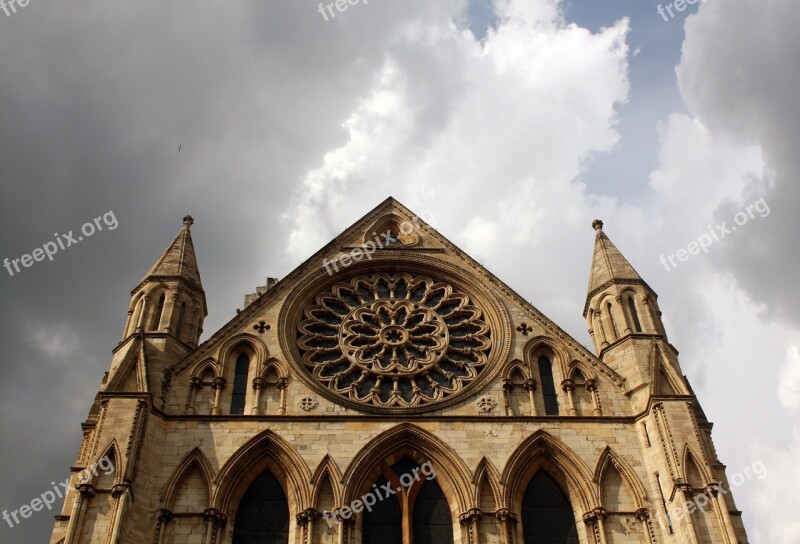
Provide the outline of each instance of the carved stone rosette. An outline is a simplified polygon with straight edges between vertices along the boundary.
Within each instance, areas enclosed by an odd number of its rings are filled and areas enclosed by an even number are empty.
[[[371,275],[361,275],[337,283],[319,293],[305,306],[297,327],[297,344],[302,363],[316,382],[338,397],[362,406],[394,411],[398,409],[432,407],[460,394],[485,371],[494,345],[491,328],[482,311],[469,296],[450,283],[422,274],[377,272]]]

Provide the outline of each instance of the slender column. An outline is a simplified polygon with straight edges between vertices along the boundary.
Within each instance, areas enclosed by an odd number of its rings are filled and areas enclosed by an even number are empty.
[[[214,508],[209,508],[204,511],[203,516],[206,522],[206,534],[204,542],[206,544],[216,544],[218,529],[225,525],[227,517],[218,510]]]
[[[680,517],[683,518],[688,518],[685,523],[688,527],[688,535],[690,544],[699,544],[699,540],[697,535],[697,531],[694,523],[693,514],[697,506],[695,503],[692,508],[694,496],[693,488],[688,483],[681,483],[677,485],[678,489],[677,492],[683,494],[684,500]]]
[[[600,310],[595,310],[594,314],[595,322],[595,328],[599,334],[600,343],[601,347],[605,347],[609,345],[607,338],[607,334]]]
[[[200,311],[196,304],[193,304],[193,308],[192,313],[193,317],[189,332],[186,344],[191,347],[195,347],[196,341],[199,335],[198,329],[200,322]]]
[[[156,530],[157,538],[157,544],[163,544],[165,530],[167,525],[172,519],[172,514],[170,510],[162,508],[158,509]]]
[[[141,297],[142,303],[141,309],[138,316],[136,325],[135,332],[141,332],[143,329],[143,322],[145,318],[147,311],[149,307],[149,302],[150,296],[146,294]]]
[[[171,333],[173,329],[172,324],[174,318],[174,314],[173,310],[175,306],[175,302],[178,296],[174,291],[169,297],[166,297],[164,308],[159,322],[157,331],[160,332]]]
[[[719,492],[719,485],[715,483],[706,486],[705,491],[706,493],[711,499],[713,506],[717,511],[718,518],[722,520],[724,527],[720,525],[720,531],[724,533],[727,541],[731,543],[736,543],[736,533],[730,518],[730,514],[724,499]]]
[[[498,509],[495,515],[496,517],[501,524],[503,535],[503,544],[514,544],[515,541],[514,536],[514,530],[518,519],[516,514],[515,514],[506,508]]]
[[[510,404],[510,397],[511,391],[514,386],[513,382],[507,378],[503,378],[501,382],[503,387],[504,409],[506,416],[514,416],[514,411]]]
[[[480,509],[475,508],[469,510],[466,512],[459,515],[459,524],[466,529],[468,536],[468,544],[477,544],[479,541],[479,522],[482,517],[482,513]]]
[[[190,377],[190,389],[189,398],[185,408],[185,413],[188,415],[192,415],[196,414],[196,410],[194,406],[196,394],[196,391],[202,388],[202,379],[199,377]]]
[[[120,540],[120,533],[123,520],[126,509],[130,486],[129,482],[115,485],[112,489],[112,497],[117,499],[114,516],[113,527],[109,540],[108,539],[109,544],[117,544]]]
[[[583,516],[583,520],[586,526],[587,530],[592,536],[595,544],[604,544],[606,538],[605,533],[604,519],[606,515],[605,509],[599,507],[587,512]]]
[[[648,508],[640,508],[635,512],[635,516],[642,524],[643,530],[645,535],[648,535],[650,543],[656,543],[656,538],[651,526],[650,519],[650,512]]]
[[[278,411],[279,415],[285,415],[286,411],[286,390],[288,386],[288,378],[282,377],[277,380],[277,386],[280,391],[280,405]]]
[[[568,408],[569,410],[568,415],[573,416],[577,415],[577,412],[575,408],[573,392],[575,387],[574,381],[570,379],[562,381],[562,388],[565,392],[567,396],[568,402]]]
[[[585,382],[585,386],[586,390],[590,392],[592,398],[593,404],[593,416],[602,416],[602,410],[599,403],[599,397],[596,380],[590,379]]]
[[[642,304],[645,309],[645,313],[649,321],[650,321],[651,331],[652,334],[657,334],[660,332],[658,328],[654,309],[651,304],[648,298],[642,298]]]
[[[71,514],[66,536],[64,542],[66,544],[78,544],[80,540],[80,532],[82,528],[84,515],[86,510],[89,499],[96,495],[96,491],[95,487],[89,484],[77,484],[75,487],[78,493],[73,504],[73,509]]]
[[[263,412],[260,407],[261,401],[262,390],[266,387],[267,381],[262,377],[254,378],[252,385],[255,392],[254,397],[254,405],[251,410],[251,415],[263,415]]]
[[[624,334],[631,334],[632,331],[631,320],[630,316],[623,303],[623,299],[621,296],[617,296],[615,299],[622,313],[625,327],[624,328]]]
[[[535,399],[535,392],[537,388],[537,384],[536,380],[532,379],[528,379],[523,382],[523,388],[528,392],[530,405],[530,416],[538,416],[538,410],[536,406]]]
[[[211,415],[221,415],[221,393],[224,389],[226,384],[225,378],[221,377],[216,377],[212,382],[212,389],[215,390],[215,396],[214,407],[212,408]]]

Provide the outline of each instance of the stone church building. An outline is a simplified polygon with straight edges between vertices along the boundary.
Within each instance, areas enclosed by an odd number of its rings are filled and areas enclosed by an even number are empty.
[[[179,233],[132,292],[125,328],[82,430],[83,439],[62,510],[56,519],[50,544],[374,544],[520,544],[745,543],[748,539],[711,439],[711,427],[681,370],[676,349],[668,342],[655,294],[608,238],[600,221],[594,221],[595,240],[584,313],[594,345],[588,350],[509,287],[394,199],[388,198],[282,280],[267,280],[228,323],[200,343],[207,307],[190,231],[193,220],[187,216]],[[90,470],[105,457],[114,464],[109,473]]]

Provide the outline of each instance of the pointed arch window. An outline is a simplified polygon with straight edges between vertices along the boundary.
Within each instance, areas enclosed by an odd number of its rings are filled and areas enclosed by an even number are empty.
[[[237,510],[234,525],[233,544],[249,544],[258,542],[260,544],[288,544],[289,526],[289,511],[287,498],[279,482],[269,471],[264,471],[253,483],[243,497]]]
[[[577,530],[573,510],[567,497],[552,477],[544,471],[539,471],[530,482],[523,497],[522,512],[523,540],[524,544],[578,544]]]
[[[539,373],[546,415],[559,415],[557,395],[555,388],[551,362],[549,358],[545,356],[540,356],[538,360]]]
[[[243,353],[236,359],[230,414],[244,414],[250,359],[247,354]]]
[[[158,331],[162,316],[164,308],[165,299],[165,295],[166,294],[162,293],[158,300],[156,310],[153,317],[153,321],[151,326],[151,330]]]
[[[634,326],[636,332],[642,332],[642,329],[640,320],[633,296],[628,296],[628,303],[631,316]]]
[[[378,478],[372,489],[381,489],[386,484],[398,491],[395,495],[379,500],[371,512],[364,511],[362,526],[362,544],[398,544],[409,542],[436,544],[453,544],[453,524],[448,502],[440,486],[432,476],[429,480],[426,474],[436,474],[429,471],[420,471],[420,465],[405,457],[390,468],[384,464],[382,476]]]

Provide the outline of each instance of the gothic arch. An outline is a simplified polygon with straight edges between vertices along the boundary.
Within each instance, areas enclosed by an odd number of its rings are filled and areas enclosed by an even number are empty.
[[[268,376],[270,372],[274,371],[278,376],[278,378],[288,378],[289,373],[287,368],[285,364],[281,361],[273,357],[271,357],[263,363],[263,368],[260,370],[259,377],[264,378]]]
[[[207,359],[203,360],[196,364],[190,373],[190,377],[202,377],[207,371],[211,371],[214,377],[217,378],[221,376],[221,369],[219,364],[212,357]]]
[[[342,490],[341,486],[342,476],[341,472],[334,460],[329,454],[326,454],[321,461],[314,473],[311,479],[312,492],[311,499],[311,506],[315,508],[319,509],[319,502],[322,486],[325,482],[326,476],[331,486],[333,488],[334,500],[336,504],[344,504],[342,500]]]
[[[519,373],[522,377],[524,381],[532,378],[530,367],[522,361],[518,359],[513,359],[507,363],[502,375],[504,379],[511,379],[515,373]]]
[[[485,490],[484,486],[488,486],[488,490],[493,498],[495,508],[498,508],[502,500],[502,496],[499,484],[501,478],[497,470],[491,462],[484,456],[479,463],[475,471],[473,481],[475,493],[474,492],[473,503],[484,512],[486,511],[486,505],[482,503],[481,498]]]
[[[693,466],[697,470],[702,481],[699,487],[703,487],[711,483],[713,479],[710,474],[705,468],[704,463],[700,462],[703,458],[697,455],[687,443],[684,448],[683,457],[683,463],[684,471],[683,476],[684,482],[691,484],[693,479],[690,474],[690,470]]]
[[[421,464],[431,460],[436,471],[436,479],[446,496],[455,501],[458,511],[454,513],[454,518],[471,508],[473,498],[470,472],[460,457],[448,446],[434,435],[410,423],[403,423],[384,432],[366,444],[350,463],[342,479],[345,488],[343,504],[348,504],[360,496],[367,487],[371,485],[380,474],[381,464],[385,459],[389,465],[407,455]]]
[[[568,379],[573,380],[576,372],[580,372],[583,377],[587,380],[593,380],[597,381],[597,375],[594,371],[590,366],[576,359],[574,359],[569,363],[568,368],[568,373],[565,378]]]
[[[410,220],[404,219],[395,214],[391,213],[379,218],[368,228],[363,237],[363,243],[368,245],[371,241],[374,244],[385,245],[384,239],[382,235],[387,232],[391,232],[393,237],[402,245],[409,246],[417,245],[421,239],[418,231],[420,225],[415,223]]]
[[[201,475],[209,501],[212,496],[211,482],[213,481],[213,471],[209,462],[198,446],[186,455],[171,476],[164,487],[161,499],[162,503],[166,509],[172,510],[176,497],[181,485],[187,476],[196,471]]]
[[[265,469],[269,469],[279,481],[283,479],[287,488],[285,492],[290,504],[294,505],[295,513],[301,512],[310,506],[310,484],[311,474],[305,462],[289,443],[271,430],[266,430],[249,440],[229,458],[216,477],[217,488],[212,503],[220,512],[229,513],[232,498],[236,492],[244,493],[249,486]]]
[[[523,492],[534,475],[541,469],[545,469],[549,474],[557,476],[567,484],[569,494],[574,502],[587,512],[597,506],[598,500],[589,470],[580,458],[562,441],[543,430],[538,430],[520,444],[508,460],[502,476],[502,483],[504,487],[503,505],[515,512],[520,511]]]
[[[567,363],[569,359],[568,351],[560,343],[549,337],[545,336],[537,336],[528,341],[524,348],[525,360],[530,367],[535,362],[534,357],[537,351],[541,350],[547,353],[555,367],[559,367],[562,380],[568,373]]]
[[[594,481],[597,485],[601,506],[605,506],[603,487],[606,473],[610,464],[620,475],[634,501],[637,510],[646,507],[645,502],[647,497],[645,489],[637,477],[631,466],[620,456],[613,451],[610,446],[606,446],[599,456],[594,473]]]
[[[121,484],[123,479],[124,471],[122,468],[122,462],[116,437],[108,444],[102,454],[98,456],[96,460],[87,467],[96,467],[99,469],[99,461],[108,456],[113,463],[113,474],[107,475],[113,478],[113,485]],[[99,470],[98,470],[96,474],[91,470],[92,476],[91,481],[93,485],[97,486],[99,480],[104,474]]]
[[[243,347],[249,348],[252,352],[251,360],[255,361],[259,365],[266,361],[269,355],[269,351],[261,340],[252,334],[246,333],[239,333],[226,340],[219,349],[219,359],[223,374],[227,371],[228,366],[230,366],[232,354],[237,350]]]

